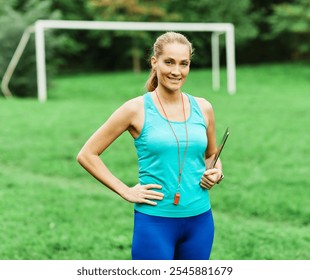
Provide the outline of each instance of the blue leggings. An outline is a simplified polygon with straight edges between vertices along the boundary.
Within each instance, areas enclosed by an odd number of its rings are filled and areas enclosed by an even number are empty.
[[[211,208],[210,210],[202,214],[196,216],[183,218],[171,218],[152,216],[135,211],[134,222],[134,229],[132,247],[132,260],[207,260],[209,259],[212,247],[214,235],[214,223]]]

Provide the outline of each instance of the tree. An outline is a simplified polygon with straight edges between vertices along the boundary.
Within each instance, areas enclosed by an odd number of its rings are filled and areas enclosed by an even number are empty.
[[[178,19],[178,15],[174,13],[167,14],[165,7],[167,3],[167,0],[151,0],[147,1],[133,0],[90,0],[91,3],[98,18],[105,21],[159,21],[170,20],[172,21]],[[131,41],[128,53],[132,58],[133,72],[141,72],[141,58],[143,57],[146,46],[150,46],[152,40],[148,32],[127,32],[119,31],[114,33],[118,36],[126,37]]]
[[[50,12],[50,5],[48,1],[31,0],[29,1],[20,1],[16,0],[6,4],[5,0],[0,7],[0,27],[1,25],[0,34],[0,77],[2,78],[16,48],[25,29],[34,23],[38,18],[58,18],[57,12]],[[36,68],[35,59],[34,36],[32,36],[13,75],[10,86],[14,94],[20,96],[34,96],[36,92]],[[53,54],[52,47],[54,40],[50,40],[51,36],[47,36],[50,43],[51,49],[46,59],[50,62],[48,65],[48,70],[49,74],[53,74],[56,68],[55,61],[51,57]],[[20,10],[16,10],[17,7]]]
[[[284,41],[285,40],[288,46],[290,46],[293,58],[299,58],[310,54],[310,2],[307,0],[296,0],[291,3],[284,3],[278,4],[273,6],[273,14],[269,17],[269,21],[271,25],[272,30],[271,37],[275,37],[279,36],[283,38],[285,37]]]
[[[251,1],[249,0],[230,1],[224,0],[200,0],[198,1],[194,0],[182,1],[182,5],[180,0],[170,0],[168,7],[168,12],[174,11],[177,12],[180,16],[181,21],[186,22],[201,22],[214,23],[226,22],[234,24],[235,28],[235,33],[236,51],[240,50],[249,40],[258,36],[258,31],[255,24],[256,12],[251,10]],[[211,63],[210,48],[211,45],[210,34],[204,33],[191,32],[186,34],[193,43],[196,54],[193,59],[193,64],[197,67],[205,67]],[[221,56],[225,57],[224,47],[222,49]],[[221,45],[224,45],[224,40],[220,40]]]
[[[255,17],[255,11],[251,11],[251,0],[228,1],[226,0],[198,0],[200,1],[192,0],[185,1],[175,0],[169,0],[168,12],[176,12],[179,16],[180,21],[187,22],[206,22],[210,23],[215,22],[228,22],[234,24],[236,29],[236,41],[238,44],[242,43],[248,39],[253,38],[257,36],[257,29],[253,21]]]

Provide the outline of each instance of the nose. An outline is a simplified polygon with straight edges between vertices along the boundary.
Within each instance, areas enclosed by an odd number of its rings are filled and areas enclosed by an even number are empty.
[[[174,65],[174,67],[172,67],[171,72],[172,75],[175,76],[179,76],[180,74],[180,69],[178,65]]]

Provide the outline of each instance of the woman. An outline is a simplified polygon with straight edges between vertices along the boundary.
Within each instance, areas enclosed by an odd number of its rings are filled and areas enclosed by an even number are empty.
[[[103,184],[129,202],[135,203],[134,231],[133,235],[132,254],[132,259],[209,259],[213,241],[214,231],[213,220],[208,192],[211,188],[223,178],[221,160],[217,161],[215,168],[207,169],[216,151],[215,121],[211,104],[204,99],[182,93],[181,88],[185,81],[190,69],[191,58],[193,51],[191,43],[181,33],[167,32],[157,38],[153,48],[153,54],[151,61],[152,70],[146,85],[148,92],[144,95],[128,101],[113,113],[110,117],[88,140],[78,155],[78,161],[86,170]],[[132,187],[128,186],[113,175],[99,157],[110,144],[126,130],[132,135],[137,150],[139,167],[139,183]]]

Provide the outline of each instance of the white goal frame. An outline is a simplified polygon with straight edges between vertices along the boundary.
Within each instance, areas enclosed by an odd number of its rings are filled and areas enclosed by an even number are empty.
[[[221,34],[225,34],[226,44],[226,56],[227,78],[227,89],[229,94],[234,94],[236,91],[236,72],[235,53],[234,26],[230,23],[182,23],[160,22],[122,22],[100,21],[78,21],[56,20],[39,20],[35,22],[36,61],[37,65],[37,74],[38,96],[39,101],[44,102],[47,100],[46,66],[45,57],[45,38],[44,33],[46,29],[75,29],[98,30],[116,30],[149,31],[179,31],[212,32],[212,83],[214,91],[220,89],[220,79],[219,70],[220,66],[219,57],[219,37]]]

